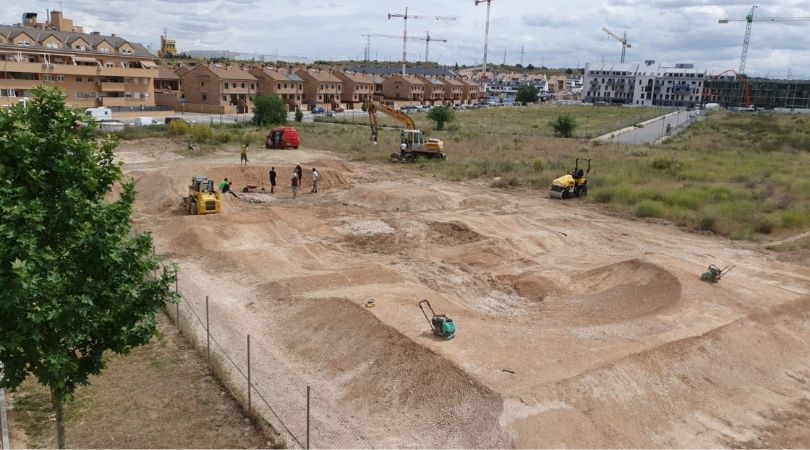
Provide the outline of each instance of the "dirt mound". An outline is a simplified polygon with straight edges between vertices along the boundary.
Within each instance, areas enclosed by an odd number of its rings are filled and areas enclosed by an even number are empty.
[[[342,384],[345,394],[341,400],[347,408],[373,421],[375,417],[387,417],[385,426],[390,428],[390,421],[417,424],[412,435],[399,442],[391,443],[395,446],[464,447],[499,447],[505,445],[498,422],[502,406],[502,398],[444,358],[417,344],[391,327],[383,324],[367,310],[344,299],[317,299],[313,300],[296,300],[285,313],[287,323],[294,323],[295,327],[281,336],[287,348],[326,375]],[[306,337],[302,338],[300,330],[306,330]]]
[[[587,325],[594,325],[617,322],[644,317],[655,313],[675,304],[680,300],[682,287],[679,281],[673,274],[659,266],[639,259],[632,259],[581,272],[573,276],[570,294],[545,303],[540,313],[550,318],[556,318],[566,322]]]
[[[143,172],[137,171],[128,173],[135,181],[137,193],[136,202],[139,211],[147,214],[154,213],[164,213],[174,210],[179,210],[182,197],[187,193],[188,180],[184,183],[173,179],[173,177],[161,172]]]
[[[429,222],[428,226],[431,231],[436,234],[440,243],[447,245],[456,245],[478,241],[482,239],[481,235],[471,229],[464,223],[456,221],[450,222]]]
[[[540,302],[544,300],[548,297],[557,294],[561,289],[557,286],[555,282],[544,276],[534,272],[527,272],[515,278],[512,283],[512,287],[518,295],[534,302]]]
[[[385,181],[369,184],[359,185],[338,195],[338,201],[347,204],[383,211],[422,211],[452,209],[458,207],[458,202],[448,195],[437,190],[410,185],[405,190],[402,183]]]

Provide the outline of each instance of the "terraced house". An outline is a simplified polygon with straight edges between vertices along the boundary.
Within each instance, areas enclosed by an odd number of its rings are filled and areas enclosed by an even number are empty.
[[[267,67],[254,67],[248,72],[258,80],[258,90],[259,94],[274,94],[280,97],[288,107],[289,111],[294,111],[302,105],[304,90],[304,80],[297,75],[281,68]]]
[[[23,13],[22,23],[11,25],[0,25],[0,105],[11,105],[31,96],[31,90],[36,86],[47,84],[60,87],[65,91],[68,105],[82,107],[106,106],[116,110],[133,110],[155,106],[153,82],[158,72],[152,56],[143,45],[124,39],[113,34],[107,36],[97,32],[85,33],[82,27],[74,26],[72,21],[64,18],[60,11],[51,11],[49,19],[45,23],[37,22],[37,13]]]
[[[360,105],[372,99],[375,88],[374,80],[367,76],[362,74],[346,71],[348,72],[336,72],[333,74],[343,82],[343,90],[341,99],[347,106],[350,109],[360,108]]]
[[[185,112],[193,112],[219,114],[246,113],[252,111],[253,98],[258,94],[257,85],[258,81],[253,75],[237,66],[214,64],[201,64],[180,75],[182,82],[185,97],[183,107]]]
[[[328,71],[317,69],[299,69],[294,73],[304,80],[304,103],[308,105],[310,110],[319,107],[331,110],[340,106],[343,89],[343,82],[338,78]]]

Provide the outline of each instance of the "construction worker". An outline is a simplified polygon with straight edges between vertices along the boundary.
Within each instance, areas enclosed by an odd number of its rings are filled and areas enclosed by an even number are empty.
[[[317,193],[317,190],[318,184],[320,177],[318,173],[314,167],[312,169],[312,188],[311,193]]]
[[[274,189],[276,185],[276,180],[277,174],[275,170],[275,167],[271,167],[271,169],[269,172],[269,178],[271,186],[271,189],[270,193],[274,193]]]
[[[300,181],[297,172],[294,171],[292,175],[291,182],[291,187],[294,199],[296,196]]]
[[[299,180],[299,182],[303,180],[303,171],[301,165],[299,164],[301,163],[297,164],[294,170],[294,171],[297,175]]]
[[[403,141],[400,145],[400,159],[404,160],[405,158],[405,154],[407,147],[406,143],[404,142]]]
[[[220,190],[222,194],[229,193],[234,196],[234,197],[239,198],[231,189],[232,182],[228,180],[227,176],[219,185]]]
[[[246,143],[242,143],[240,147],[241,147],[240,160],[240,165],[245,164],[243,165],[247,165],[248,160],[247,155],[247,149],[248,145]]]

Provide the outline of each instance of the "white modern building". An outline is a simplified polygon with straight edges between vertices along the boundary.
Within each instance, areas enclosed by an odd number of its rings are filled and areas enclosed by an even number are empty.
[[[583,92],[583,100],[587,102],[647,106],[653,105],[660,106],[691,107],[700,106],[708,73],[704,70],[697,69],[691,64],[683,64],[665,65],[649,60],[638,64],[613,64],[607,63],[587,64],[585,68]]]

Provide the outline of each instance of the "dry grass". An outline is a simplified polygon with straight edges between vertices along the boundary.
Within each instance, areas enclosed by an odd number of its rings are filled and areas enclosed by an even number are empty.
[[[110,356],[106,370],[98,377],[92,377],[90,385],[81,388],[77,391],[75,400],[66,407],[66,435],[68,447],[79,448],[254,448],[268,446],[264,437],[258,432],[218,381],[209,374],[204,362],[194,350],[188,347],[183,338],[165,317],[161,316],[158,335],[146,346],[136,349],[127,356]],[[55,444],[55,431],[49,396],[46,389],[33,382],[26,382],[14,396],[13,426],[25,432],[28,442],[22,444],[32,448],[53,448]]]

